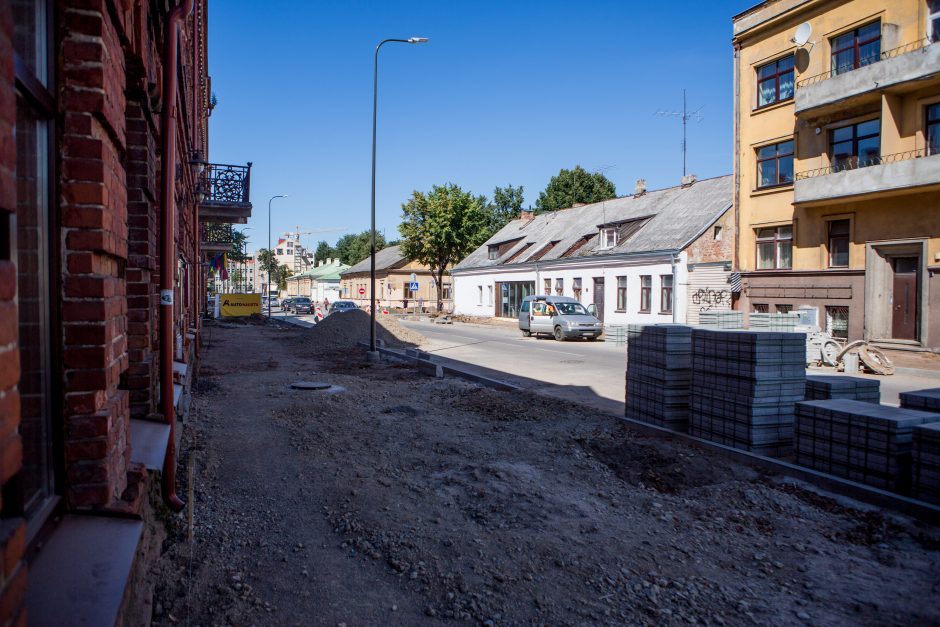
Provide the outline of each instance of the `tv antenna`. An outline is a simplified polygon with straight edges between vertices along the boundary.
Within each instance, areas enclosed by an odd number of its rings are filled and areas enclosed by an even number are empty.
[[[683,174],[683,179],[686,175],[687,151],[687,139],[686,128],[688,121],[700,122],[703,118],[701,111],[705,105],[691,112],[688,111],[686,101],[686,90],[683,88],[683,108],[681,112],[675,111],[657,111],[655,115],[665,117],[676,117],[681,119],[683,128],[683,137],[681,145],[683,166],[682,170]]]

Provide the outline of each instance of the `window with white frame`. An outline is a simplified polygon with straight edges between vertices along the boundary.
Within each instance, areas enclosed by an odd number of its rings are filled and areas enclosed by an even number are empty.
[[[600,234],[600,249],[609,249],[614,247],[617,245],[618,235],[618,228],[613,227],[602,228]]]
[[[776,227],[756,229],[756,254],[758,270],[773,269],[788,269],[792,267],[792,224]]]

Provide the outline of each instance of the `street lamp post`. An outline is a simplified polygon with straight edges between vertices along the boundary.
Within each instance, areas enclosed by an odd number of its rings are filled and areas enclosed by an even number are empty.
[[[377,109],[378,61],[379,50],[384,44],[392,42],[399,43],[416,44],[429,42],[427,37],[411,37],[407,39],[390,38],[382,41],[375,47],[374,64],[373,117],[372,150],[371,210],[371,241],[370,276],[370,356],[376,356],[376,311],[375,278],[376,230],[375,192],[376,188],[376,143]]]
[[[269,199],[268,208],[269,208],[268,215],[268,245],[269,259],[273,254],[271,248],[271,204],[274,199],[279,198],[285,198],[289,196],[285,194],[286,195],[275,195]],[[268,292],[267,296],[268,300],[268,320],[271,316],[271,295],[270,284],[271,286],[270,277],[270,266],[269,264],[267,274],[267,280]]]

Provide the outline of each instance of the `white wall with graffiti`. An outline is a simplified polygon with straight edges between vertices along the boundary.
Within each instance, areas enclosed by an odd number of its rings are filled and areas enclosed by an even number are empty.
[[[687,324],[699,324],[699,313],[707,311],[726,311],[731,310],[732,300],[730,283],[729,285],[730,269],[725,261],[716,263],[700,263],[689,266],[687,290],[688,307],[687,312]]]

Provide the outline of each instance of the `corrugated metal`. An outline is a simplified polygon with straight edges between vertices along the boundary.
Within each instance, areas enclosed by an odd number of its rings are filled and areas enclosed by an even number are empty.
[[[687,324],[698,324],[700,311],[729,311],[731,307],[731,287],[728,281],[731,273],[721,265],[709,265],[707,266],[698,266],[689,271],[687,293],[688,300],[687,315]]]

